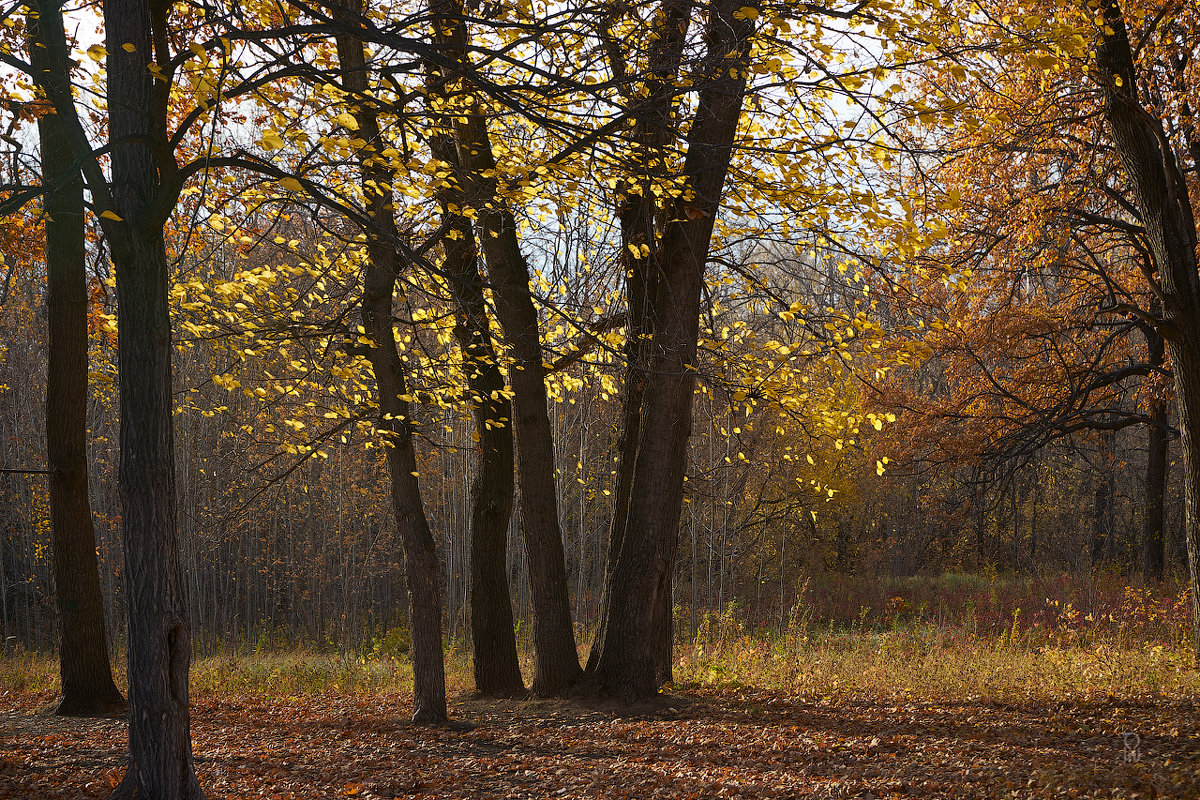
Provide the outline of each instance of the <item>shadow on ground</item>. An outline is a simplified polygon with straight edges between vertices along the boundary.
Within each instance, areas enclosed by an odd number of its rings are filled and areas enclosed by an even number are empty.
[[[468,731],[420,727],[407,723],[407,697],[326,695],[297,698],[198,698],[194,703],[193,732],[198,771],[209,798],[649,798],[797,798],[1200,797],[1200,716],[1195,702],[1102,700],[1084,703],[934,703],[845,697],[792,697],[763,691],[702,689],[626,712],[565,702],[461,699],[452,708],[456,717],[474,724]],[[47,697],[0,696],[0,798],[103,798],[124,772],[125,726],[122,721],[55,718],[32,713]]]

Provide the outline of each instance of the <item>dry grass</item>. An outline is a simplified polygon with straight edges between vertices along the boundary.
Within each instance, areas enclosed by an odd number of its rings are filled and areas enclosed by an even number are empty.
[[[1083,700],[1107,697],[1194,698],[1200,696],[1200,675],[1191,648],[1190,597],[1170,587],[1154,591],[1128,586],[1114,579],[1076,581],[1063,577],[1045,581],[948,575],[939,578],[848,582],[803,591],[782,625],[759,627],[735,605],[705,618],[693,642],[683,644],[677,652],[676,680],[685,684],[754,686],[783,692],[823,695],[837,693],[943,701]]]
[[[403,656],[362,656],[320,653],[302,650],[288,652],[250,654],[230,653],[193,660],[189,682],[193,694],[208,695],[299,697],[330,693],[347,694],[404,694],[412,691],[411,661]],[[0,660],[0,693],[27,694],[55,694],[59,688],[58,662],[52,657],[23,653]],[[469,660],[460,650],[452,649],[447,652],[447,688],[450,693],[467,693],[473,688]],[[117,684],[124,691],[127,685],[122,655],[114,660]]]
[[[695,637],[677,644],[676,682],[678,686],[753,687],[786,693],[823,696],[844,695],[936,701],[966,700],[984,702],[1200,697],[1200,672],[1191,653],[1187,595],[1168,589],[1154,594],[1113,581],[1073,583],[1059,579],[1048,585],[970,576],[945,576],[935,579],[849,583],[804,592],[786,617],[769,628],[732,604],[721,613],[706,615]],[[200,696],[243,695],[298,697],[322,694],[407,694],[413,680],[404,635],[393,633],[362,654],[332,654],[301,650],[247,654],[232,652],[193,661],[192,690]],[[0,692],[19,694],[53,693],[59,684],[55,659],[19,653],[0,660]],[[452,695],[467,695],[473,686],[469,656],[461,642],[447,649],[447,688]]]
[[[744,635],[683,647],[674,672],[679,684],[752,686],[788,693],[826,695],[843,693],[936,701],[965,700],[996,701],[1089,699],[1099,697],[1200,697],[1200,673],[1187,650],[1154,645],[1097,642],[1036,646],[999,637],[973,637],[935,627],[879,633],[815,631],[773,639]]]
[[[938,701],[960,700],[997,701],[1156,697],[1200,698],[1200,672],[1186,649],[1112,642],[1037,645],[995,637],[973,637],[933,627],[879,633],[811,631],[778,637],[745,634],[678,646],[675,674],[677,686],[753,687],[805,695],[845,694]],[[328,693],[389,694],[411,692],[411,663],[404,657],[365,658],[298,651],[284,654],[226,655],[196,660],[191,669],[192,692],[203,695],[256,695],[295,697]],[[27,654],[0,660],[0,693],[37,694],[58,690],[57,661]],[[452,650],[446,665],[450,694],[468,694],[473,686],[468,658]]]

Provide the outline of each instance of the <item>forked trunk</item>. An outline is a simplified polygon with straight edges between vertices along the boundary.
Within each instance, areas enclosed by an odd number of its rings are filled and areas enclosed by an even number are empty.
[[[620,253],[626,276],[627,319],[624,352],[626,363],[620,437],[618,441],[618,467],[606,559],[606,575],[615,565],[621,549],[628,519],[634,469],[640,439],[642,407],[649,377],[653,316],[652,302],[660,276],[658,239],[661,227],[667,223],[654,183],[669,177],[671,145],[679,132],[676,110],[679,100],[677,86],[693,5],[689,0],[665,0],[655,17],[657,35],[650,46],[645,92],[630,93],[625,99],[635,104],[633,176],[623,186],[618,218],[622,237]],[[672,619],[669,599],[655,609],[659,633],[657,673],[661,684],[671,680]],[[594,670],[601,649],[595,645],[605,639],[605,618],[603,614],[587,662],[587,672]],[[618,62],[613,69],[618,75],[628,72],[624,51],[613,46],[608,57]],[[602,609],[608,602],[602,596]]]
[[[684,172],[691,195],[675,202],[662,237],[657,260],[660,270],[650,302],[652,320],[648,376],[653,376],[644,393],[635,461],[621,466],[632,471],[628,510],[619,552],[606,577],[602,630],[593,670],[601,692],[630,700],[655,694],[664,671],[664,640],[669,617],[671,576],[674,565],[691,424],[700,299],[705,264],[745,93],[747,63],[753,24],[739,0],[719,0],[710,7],[703,72],[695,117],[688,132]]]
[[[163,167],[149,142],[165,142],[166,96],[146,66],[154,57],[152,34],[155,15],[165,25],[166,7],[143,0],[105,0],[105,35],[110,45],[107,58],[111,185],[114,213],[123,220],[104,223],[116,270],[120,407],[119,495],[121,499],[128,615],[129,766],[114,796],[174,800],[192,800],[203,796],[196,777],[191,744],[188,679],[191,656],[191,636],[178,555],[173,425],[171,324],[168,303],[169,271],[163,233],[168,208],[173,207],[178,189],[162,185]]]
[[[558,509],[553,434],[550,426],[538,313],[530,287],[530,270],[519,245],[515,217],[498,190],[494,156],[485,117],[476,110],[481,100],[468,88],[450,101],[454,105],[469,96],[473,104],[468,111],[456,108],[455,119],[459,162],[463,168],[467,202],[477,211],[479,236],[495,300],[495,309],[513,365],[509,368],[519,494],[519,512],[534,619],[535,674],[531,691],[538,696],[562,695],[582,677],[570,609],[569,594]],[[430,5],[446,54],[466,65],[468,33],[462,20],[462,6],[455,0],[441,0]]]
[[[461,190],[462,170],[453,134],[453,118],[438,117],[434,108],[434,131],[430,137],[431,155],[451,166],[457,182],[442,189],[438,197],[448,234],[443,241],[443,272],[456,305],[454,334],[463,358],[463,368],[472,397],[472,413],[478,445],[478,468],[470,493],[471,511],[470,530],[471,626],[474,680],[477,692],[484,695],[516,695],[525,691],[518,658],[506,558],[508,529],[511,518],[514,489],[514,456],[512,406],[504,394],[506,386],[492,339],[474,229],[468,217],[451,210],[466,203]],[[426,67],[428,98],[442,103],[447,97],[445,73],[430,65]]]

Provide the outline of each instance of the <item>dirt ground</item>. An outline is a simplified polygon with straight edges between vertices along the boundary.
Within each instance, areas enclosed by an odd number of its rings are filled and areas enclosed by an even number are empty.
[[[451,729],[414,726],[407,721],[409,699],[396,696],[330,695],[297,698],[194,697],[193,731],[197,771],[209,798],[843,798],[978,798],[1087,797],[1200,798],[1200,715],[1195,701],[1101,699],[1085,703],[932,703],[847,697],[791,697],[757,690],[703,690],[673,696],[652,707],[616,709],[561,702],[457,700],[451,713],[467,724]],[[103,798],[122,776],[127,734],[124,721],[53,718],[36,714],[52,696],[0,695],[0,798]]]

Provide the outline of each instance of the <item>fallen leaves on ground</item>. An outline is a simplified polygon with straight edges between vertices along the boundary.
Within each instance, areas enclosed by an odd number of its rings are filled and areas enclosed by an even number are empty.
[[[202,696],[194,699],[193,734],[198,774],[209,798],[362,798],[795,798],[1200,797],[1200,717],[1194,700],[1108,699],[1086,702],[999,704],[984,701],[943,703],[847,697],[792,697],[764,691],[698,689],[638,716],[563,702],[461,699],[454,707],[455,717],[474,726],[464,730],[415,726],[407,721],[411,699],[393,695],[323,695],[298,698]],[[103,798],[122,776],[126,734],[124,721],[65,719],[35,715],[49,695],[0,695],[0,798]],[[1138,734],[1137,760],[1128,760],[1125,733]]]

